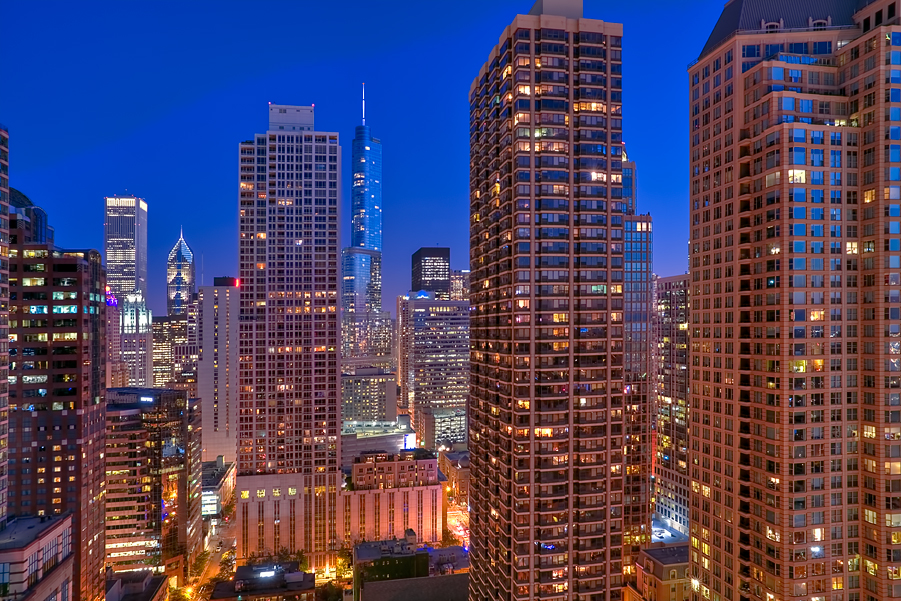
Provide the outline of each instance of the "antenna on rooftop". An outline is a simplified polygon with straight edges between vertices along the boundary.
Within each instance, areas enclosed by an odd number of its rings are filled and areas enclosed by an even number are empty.
[[[362,85],[362,125],[366,126],[365,125],[365,81]]]

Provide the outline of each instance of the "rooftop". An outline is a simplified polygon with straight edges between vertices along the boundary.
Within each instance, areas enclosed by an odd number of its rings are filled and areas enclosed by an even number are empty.
[[[251,565],[238,566],[233,580],[218,583],[213,590],[210,600],[252,596],[277,596],[287,591],[300,591],[311,590],[315,588],[314,574],[298,571],[299,566],[298,562],[285,562],[280,564],[262,565]]]
[[[8,523],[7,527],[0,532],[0,551],[23,548],[40,538],[42,534],[49,529],[57,526],[68,514],[57,517],[50,516],[18,518]]]
[[[366,601],[468,601],[468,592],[469,574],[465,572],[434,577],[422,577],[392,580],[370,581],[366,582],[362,597]]]
[[[203,462],[202,469],[202,488],[214,488],[218,487],[228,474],[231,471],[235,468],[235,462],[226,462],[221,464],[217,461],[211,461]]]
[[[664,565],[686,564],[689,560],[689,544],[681,544],[677,546],[669,546],[653,547],[644,549],[644,553],[657,562]]]
[[[799,29],[810,29],[814,21],[826,21],[828,27],[855,27],[853,16],[861,4],[860,0],[730,0],[725,6],[699,57],[705,56],[738,31],[764,31],[766,23],[781,23],[780,30]]]
[[[354,546],[353,551],[354,563],[372,561],[383,558],[393,557],[412,556],[418,553],[428,553],[427,549],[418,549],[415,543],[416,539],[415,531],[411,529],[407,529],[405,539],[394,539],[379,541],[363,542]]]

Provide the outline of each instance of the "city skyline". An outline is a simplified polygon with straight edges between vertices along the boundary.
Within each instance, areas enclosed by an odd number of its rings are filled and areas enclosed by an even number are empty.
[[[356,32],[372,24],[405,23],[412,35],[404,41],[373,47],[365,35],[349,36],[351,47],[309,60],[303,51],[290,52],[280,39],[277,63],[254,53],[259,69],[227,48],[202,54],[213,62],[209,72],[156,70],[145,51],[125,45],[115,56],[100,56],[105,46],[96,42],[132,11],[113,5],[89,22],[60,4],[60,23],[81,23],[86,35],[73,39],[52,20],[36,16],[30,3],[10,3],[3,10],[9,33],[0,43],[0,50],[10,56],[36,34],[33,20],[52,30],[52,39],[66,42],[66,52],[40,48],[3,67],[10,86],[34,89],[28,102],[13,95],[0,98],[1,121],[12,129],[15,186],[57,217],[59,223],[77,224],[60,233],[60,245],[102,247],[102,197],[130,192],[147,200],[155,216],[149,243],[149,304],[155,315],[165,313],[165,272],[161,267],[183,220],[165,220],[165,215],[185,212],[186,234],[197,256],[198,285],[210,285],[214,276],[233,274],[237,268],[237,248],[222,241],[234,239],[238,224],[230,212],[214,209],[232,194],[226,183],[234,166],[229,144],[247,131],[259,131],[265,124],[253,110],[263,102],[317,106],[318,122],[349,142],[360,119],[360,83],[367,82],[367,116],[385,145],[383,305],[393,312],[394,298],[408,291],[408,256],[422,246],[450,246],[453,253],[453,269],[467,268],[467,91],[472,70],[478,67],[510,15],[529,11],[531,1],[503,0],[483,6],[474,0],[464,0],[459,10],[449,11],[437,5],[415,14],[397,5],[376,8],[352,2],[350,25]],[[696,57],[721,10],[721,0],[678,3],[652,2],[637,6],[606,5],[587,0],[586,11],[629,28],[640,27],[649,11],[686,34],[675,48],[674,66],[661,69],[656,51],[636,45],[631,51],[634,66],[627,66],[626,77],[634,77],[626,96],[642,110],[660,112],[659,122],[643,124],[637,113],[627,117],[629,155],[641,164],[663,138],[672,142],[674,160],[642,163],[641,204],[663,223],[658,244],[673,250],[657,255],[656,273],[666,275],[685,272],[685,232],[679,225],[687,220],[686,153],[682,116],[687,105],[681,94],[659,107],[652,91],[662,84],[678,89],[685,82],[685,66]],[[190,39],[189,53],[223,43],[208,31],[265,28],[264,10],[238,12],[222,4],[211,21],[202,3],[192,4],[180,20],[170,20],[150,9],[137,9],[143,18],[129,21],[132,32],[156,56],[157,39]],[[49,110],[43,81],[71,81],[61,71],[72,54],[96,66],[87,87],[103,77],[128,88],[136,86],[150,95],[96,111],[92,94],[76,97],[73,109]],[[427,70],[429,51],[419,53],[419,47],[436,48],[459,36],[470,36],[479,43],[464,46],[447,83],[433,84],[430,106],[398,106],[391,91],[395,75],[382,65],[401,63],[408,78]],[[433,114],[442,114],[447,181],[435,186],[432,169],[418,149],[422,120]],[[163,145],[165,136],[156,136],[157,131],[206,130],[208,151],[196,160]],[[88,145],[59,143],[48,152],[46,140],[71,134],[59,132],[62,119],[82,121],[92,132]],[[348,71],[345,66],[360,44],[373,56]],[[152,88],[167,89],[158,78],[176,77],[179,93],[163,97]],[[413,24],[431,14],[445,25],[422,33]],[[350,215],[350,181],[344,183],[342,214]],[[341,223],[341,246],[349,246],[350,219]],[[125,66],[130,62],[147,77],[138,81]],[[307,9],[324,18],[332,9],[326,5]],[[638,75],[649,68],[657,70],[652,82]],[[341,169],[350,175],[350,148]],[[310,49],[325,39],[316,31]],[[202,220],[210,225],[202,231],[192,224]],[[466,18],[467,10],[479,12],[480,19]],[[30,76],[36,69],[45,74],[40,80]],[[42,60],[43,52],[52,52],[53,60]],[[291,15],[302,9],[286,6]],[[296,78],[298,68],[309,75]],[[79,180],[74,188],[64,183]],[[193,177],[199,169],[206,177]]]

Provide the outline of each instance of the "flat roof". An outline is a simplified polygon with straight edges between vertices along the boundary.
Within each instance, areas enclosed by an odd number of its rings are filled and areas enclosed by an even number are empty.
[[[61,516],[30,517],[18,518],[8,524],[6,528],[0,532],[0,550],[6,550],[26,547],[48,530],[57,526],[71,514],[65,514]]]
[[[677,546],[670,546],[654,547],[643,549],[644,553],[654,560],[664,565],[668,565],[688,563],[689,559],[689,544],[682,544]]]

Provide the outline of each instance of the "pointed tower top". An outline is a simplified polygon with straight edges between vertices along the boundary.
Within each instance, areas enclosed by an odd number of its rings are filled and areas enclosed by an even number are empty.
[[[366,126],[365,125],[365,81],[362,85],[362,125]]]

